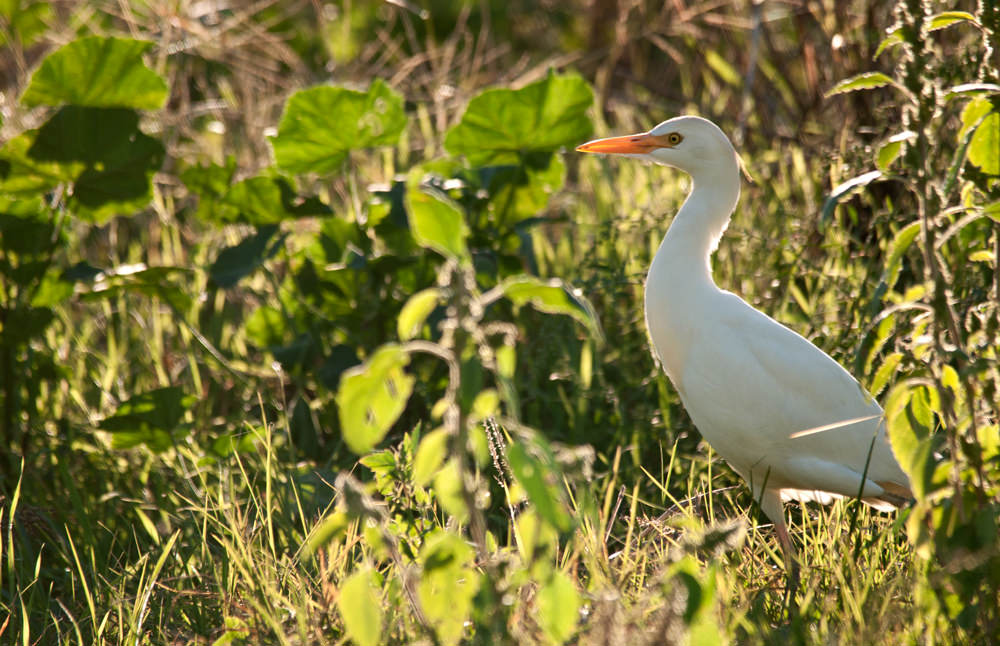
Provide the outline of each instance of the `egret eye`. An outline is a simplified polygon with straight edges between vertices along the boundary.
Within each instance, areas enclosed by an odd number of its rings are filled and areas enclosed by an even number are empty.
[[[667,135],[667,143],[672,146],[676,146],[683,140],[683,136],[676,132],[672,132]]]

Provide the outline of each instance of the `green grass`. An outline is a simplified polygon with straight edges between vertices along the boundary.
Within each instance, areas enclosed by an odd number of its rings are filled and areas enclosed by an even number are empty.
[[[41,125],[52,111],[17,104],[41,55],[90,32],[153,40],[147,63],[171,88],[163,109],[142,113],[142,129],[167,150],[144,209],[98,223],[73,201],[78,177],[30,193],[10,182],[9,145],[0,150],[0,431],[0,644],[661,644],[983,643],[997,634],[999,479],[997,356],[1000,225],[985,212],[1000,199],[998,179],[965,160],[960,129],[973,96],[944,100],[935,90],[971,80],[997,83],[996,65],[963,55],[997,43],[1000,20],[990,5],[959,7],[976,15],[870,58],[887,27],[913,18],[913,1],[871,11],[861,2],[795,10],[775,5],[756,16],[735,2],[709,9],[685,3],[640,3],[614,17],[600,1],[578,11],[524,1],[517,9],[533,21],[444,0],[426,3],[427,20],[411,7],[361,2],[319,10],[307,3],[272,3],[200,17],[142,3],[108,5],[27,3],[1,21],[6,89],[2,142]],[[893,441],[921,483],[915,507],[884,515],[853,501],[786,507],[803,568],[797,595],[788,598],[784,565],[772,528],[737,475],[704,443],[651,353],[641,307],[645,271],[689,184],[679,171],[559,152],[567,177],[531,214],[539,222],[515,230],[494,198],[505,187],[450,193],[472,228],[476,289],[484,291],[521,272],[565,280],[594,306],[604,341],[578,323],[588,317],[563,302],[552,314],[500,300],[466,327],[449,362],[425,353],[406,355],[414,393],[397,403],[399,381],[378,384],[403,411],[365,456],[350,451],[337,407],[344,370],[398,339],[396,319],[410,295],[438,284],[445,302],[416,334],[422,349],[453,350],[443,330],[470,311],[454,283],[462,274],[411,237],[413,175],[459,173],[468,186],[494,170],[457,162],[445,149],[445,134],[482,89],[536,83],[548,67],[580,71],[597,92],[589,117],[598,135],[638,131],[679,112],[699,112],[744,135],[741,151],[752,177],[714,261],[716,282],[814,341],[889,403]],[[290,93],[331,79],[361,89],[381,77],[406,98],[407,126],[399,144],[352,152],[340,172],[293,175],[273,164],[264,129],[276,127]],[[273,255],[233,264],[249,270],[232,287],[219,288],[214,262],[268,226],[221,217],[231,184],[249,178],[287,181],[292,202],[255,194],[239,208],[289,208],[315,197],[333,211],[327,217],[285,218],[265,243],[279,242]],[[902,129],[900,119],[932,140],[914,141],[881,181],[822,215],[831,188],[869,169],[884,139]],[[906,88],[821,98],[842,76],[873,69],[893,73]],[[500,403],[481,423],[462,428],[449,414],[476,417],[476,396],[495,390]],[[422,474],[435,430],[444,429],[443,457]],[[508,384],[498,364],[502,347],[515,347],[516,371]],[[158,393],[146,418],[126,402],[142,393]],[[903,249],[896,234],[916,221],[923,232]],[[107,419],[130,411],[134,427],[109,431]],[[525,153],[514,165],[525,174],[543,164]],[[48,229],[27,226],[26,201]],[[744,70],[756,64],[756,86],[745,89]],[[40,229],[39,248],[23,242]]]

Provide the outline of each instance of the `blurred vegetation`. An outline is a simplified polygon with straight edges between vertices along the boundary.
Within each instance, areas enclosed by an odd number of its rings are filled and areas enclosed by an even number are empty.
[[[478,2],[431,0],[315,2],[1,0],[0,22],[0,643],[400,644],[507,643],[990,643],[1000,632],[1000,369],[1000,9],[993,3],[626,0]],[[731,134],[753,178],[714,260],[716,282],[797,330],[848,367],[883,402],[895,451],[914,484],[917,503],[895,516],[875,513],[853,501],[788,510],[805,565],[800,593],[788,600],[778,546],[741,482],[701,439],[650,353],[641,307],[644,272],[688,185],[677,172],[566,153],[591,135],[640,131],[680,113],[704,114]]]

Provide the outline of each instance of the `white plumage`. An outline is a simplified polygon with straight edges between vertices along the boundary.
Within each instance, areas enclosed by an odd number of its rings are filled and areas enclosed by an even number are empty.
[[[846,370],[806,339],[713,283],[709,260],[730,219],[740,194],[740,161],[727,136],[713,123],[699,117],[684,116],[665,121],[647,133],[592,141],[579,147],[579,151],[625,155],[677,168],[691,175],[694,187],[670,227],[650,267],[645,288],[646,321],[656,353],[694,423],[712,446],[748,483],[763,511],[774,523],[784,551],[793,554],[784,521],[782,501],[792,499],[826,502],[839,497],[857,497],[882,510],[898,506],[911,496],[908,479],[896,461],[886,437],[881,408]]]

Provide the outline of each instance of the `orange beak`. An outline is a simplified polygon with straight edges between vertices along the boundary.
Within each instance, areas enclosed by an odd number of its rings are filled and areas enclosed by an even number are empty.
[[[646,154],[657,148],[668,148],[672,146],[666,142],[666,137],[643,133],[633,135],[614,137],[595,140],[581,145],[575,149],[579,152],[613,154]]]

